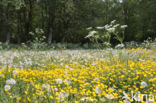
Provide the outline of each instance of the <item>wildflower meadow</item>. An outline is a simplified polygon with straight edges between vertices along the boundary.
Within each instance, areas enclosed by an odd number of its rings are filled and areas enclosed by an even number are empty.
[[[143,48],[121,49],[116,49],[94,50],[58,50],[46,51],[14,50],[5,51],[1,50],[0,53],[0,102],[3,103],[61,103],[59,102],[66,103],[139,103],[137,102],[146,103],[155,103],[156,99],[156,44],[150,49]]]

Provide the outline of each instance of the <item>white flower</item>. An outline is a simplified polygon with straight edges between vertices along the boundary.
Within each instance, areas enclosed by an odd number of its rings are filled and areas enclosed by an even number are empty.
[[[64,92],[62,94],[61,92],[59,96],[58,97],[60,102],[63,102],[65,100],[63,99],[69,96],[69,94]]]
[[[108,28],[107,31],[112,32],[116,31],[115,30],[115,28],[113,26],[112,28]]]
[[[69,95],[69,93],[63,92],[64,93],[60,93],[60,97],[68,97]]]
[[[13,72],[14,75],[17,75],[17,71],[15,69]]]
[[[11,85],[16,84],[16,81],[12,78],[10,78],[10,79],[6,81],[7,86],[8,85],[13,84]]]
[[[106,28],[104,27],[95,27],[100,30]]]
[[[62,84],[63,83],[62,79],[58,78],[56,81],[57,84]]]
[[[124,46],[124,44],[119,44],[114,47],[117,49],[125,47]]]
[[[114,20],[110,22],[112,23],[110,24],[114,24],[116,21],[116,20]]]
[[[89,34],[84,38],[88,38],[94,36],[94,34],[99,33],[96,31],[90,31]]]
[[[115,89],[112,87],[110,87],[110,90],[114,91]]]
[[[68,68],[70,66],[66,65],[65,68]]]
[[[63,73],[66,75],[69,73],[66,71]]]
[[[95,78],[95,81],[98,81],[99,79],[100,78]]]
[[[0,74],[0,77],[4,77],[4,74]]]
[[[106,30],[110,27],[107,23],[105,26],[104,26]]]
[[[73,68],[68,69],[71,71],[73,71]]]
[[[54,91],[58,91],[58,88],[54,87]]]
[[[114,99],[114,96],[112,94],[108,94],[105,96],[109,99]]]
[[[104,98],[100,98],[100,101],[105,102],[107,100]]]
[[[119,26],[119,24],[117,24],[113,26],[115,28]]]
[[[63,81],[70,84],[72,82],[66,79]]]
[[[101,89],[98,87],[95,88],[95,93],[98,94],[102,93],[101,92]]]
[[[146,82],[144,81],[142,81],[141,84],[141,86],[145,87],[144,88],[148,86]]]
[[[47,89],[48,92],[51,92],[50,85],[48,84],[43,84],[42,87],[43,89]]]
[[[93,27],[90,27],[86,28],[86,30],[91,30],[92,28]]]
[[[129,26],[125,25],[122,25],[121,28],[123,29]]]
[[[10,85],[6,85],[5,84],[4,89],[10,90],[11,88],[11,86]]]
[[[84,101],[88,101],[88,98],[82,98],[79,100]]]

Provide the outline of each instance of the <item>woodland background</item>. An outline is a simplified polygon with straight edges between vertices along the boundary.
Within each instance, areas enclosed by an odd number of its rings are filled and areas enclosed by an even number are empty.
[[[11,43],[16,44],[32,42],[36,38],[44,38],[40,40],[48,44],[57,43],[79,43],[83,44],[91,41],[84,38],[89,32],[85,28],[91,27],[102,26],[108,24],[111,20],[116,20],[118,24],[128,25],[124,33],[125,37],[124,42],[135,41],[140,42],[147,39],[148,37],[155,38],[156,36],[156,0],[0,0],[0,42],[7,43],[7,44]],[[116,44],[119,42],[112,38],[111,41],[112,44]]]

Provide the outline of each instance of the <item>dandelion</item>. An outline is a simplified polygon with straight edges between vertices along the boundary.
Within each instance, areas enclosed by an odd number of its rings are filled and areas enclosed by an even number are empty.
[[[6,81],[7,86],[8,85],[13,84],[11,85],[16,84],[16,81],[12,78],[10,78],[10,79]]]
[[[11,88],[11,86],[9,85],[5,85],[4,87],[5,91],[9,91]]]
[[[63,83],[62,79],[58,78],[56,81],[57,84],[62,84]]]

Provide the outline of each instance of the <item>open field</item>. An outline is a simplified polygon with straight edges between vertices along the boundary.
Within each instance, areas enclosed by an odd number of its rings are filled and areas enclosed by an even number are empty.
[[[14,50],[4,51],[0,51],[0,102],[3,103],[48,103],[53,103],[60,102],[69,103],[94,102],[92,103],[99,102],[97,103],[103,102],[110,103],[114,102],[127,103],[133,102],[142,101],[142,94],[148,94],[146,99],[144,95],[144,101],[147,101],[151,103],[155,103],[149,101],[156,101],[156,50],[154,46],[152,49],[144,49],[140,48],[134,49],[123,49],[89,50],[63,50],[59,51],[55,50],[51,51],[20,51]],[[133,92],[136,96],[132,95]]]

